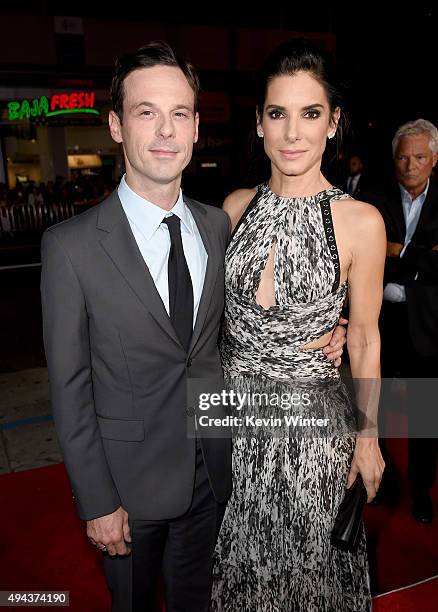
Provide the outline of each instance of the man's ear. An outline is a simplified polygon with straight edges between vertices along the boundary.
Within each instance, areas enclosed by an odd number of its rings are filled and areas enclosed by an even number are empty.
[[[195,117],[195,131],[194,136],[193,143],[195,143],[198,141],[199,133],[199,114],[200,113],[196,112]]]
[[[116,143],[122,143],[123,141],[121,126],[120,120],[116,113],[111,110],[108,119],[110,132],[111,136]]]

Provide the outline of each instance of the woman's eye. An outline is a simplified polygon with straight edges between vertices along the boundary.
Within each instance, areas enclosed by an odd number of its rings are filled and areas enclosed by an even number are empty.
[[[307,118],[312,119],[316,119],[320,116],[320,112],[317,110],[310,110],[306,112],[304,116]]]
[[[272,119],[278,119],[282,117],[283,115],[284,114],[280,111],[276,109],[269,111],[268,116]]]

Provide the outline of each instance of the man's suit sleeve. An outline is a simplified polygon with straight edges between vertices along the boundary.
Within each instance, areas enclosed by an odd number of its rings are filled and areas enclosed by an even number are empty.
[[[53,231],[48,229],[42,239],[42,271],[41,284],[44,342],[49,374],[51,402],[55,425],[81,519],[87,520],[111,513],[120,506],[120,499],[111,476],[103,448],[94,407],[88,320],[85,298],[76,273],[67,254]]]
[[[226,245],[227,247],[231,240],[232,230],[232,225],[231,220],[228,214],[227,213],[223,213],[226,215]]]
[[[411,242],[407,246],[402,259],[412,272],[419,272],[418,281],[420,282],[424,281],[429,283],[438,284],[438,251],[433,250]]]

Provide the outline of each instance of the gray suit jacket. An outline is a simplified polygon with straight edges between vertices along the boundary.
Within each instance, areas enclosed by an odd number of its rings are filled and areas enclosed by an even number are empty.
[[[194,422],[187,399],[187,386],[189,378],[215,380],[213,386],[222,386],[222,372],[217,342],[224,301],[224,255],[229,235],[228,217],[221,210],[184,198],[194,217],[208,254],[208,260],[202,296],[188,355],[180,344],[152,278],[139,250],[116,191],[101,204],[78,216],[48,229],[42,239],[42,279],[41,284],[45,349],[48,363],[52,407],[55,424],[80,515],[85,520],[112,513],[121,503],[132,519],[147,520],[174,518],[187,511],[192,497],[195,463],[195,439],[187,434]],[[218,502],[225,502],[231,491],[231,443],[229,439],[204,439],[202,447],[212,489]]]

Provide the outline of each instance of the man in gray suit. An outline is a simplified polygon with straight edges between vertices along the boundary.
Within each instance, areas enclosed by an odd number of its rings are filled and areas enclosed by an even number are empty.
[[[180,187],[182,171],[189,163],[198,134],[197,94],[200,85],[191,65],[178,59],[166,43],[152,43],[118,60],[112,86],[113,110],[109,118],[111,136],[123,146],[126,172],[117,190],[99,205],[81,215],[47,230],[42,240],[42,294],[45,342],[55,423],[80,516],[87,521],[87,533],[92,543],[105,552],[104,565],[115,611],[152,610],[158,575],[162,570],[168,611],[206,611],[209,603],[213,549],[231,488],[231,446],[229,438],[196,439],[193,414],[186,396],[190,379],[204,379],[214,392],[223,385],[217,340],[224,299],[224,255],[229,235],[229,220],[223,211],[183,197]],[[339,331],[328,351],[336,358],[342,350],[343,334]]]

